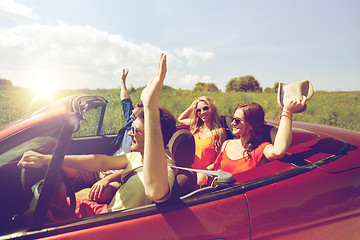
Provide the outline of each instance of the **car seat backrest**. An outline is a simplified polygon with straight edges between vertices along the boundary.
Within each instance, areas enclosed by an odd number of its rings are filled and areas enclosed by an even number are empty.
[[[261,140],[264,142],[271,142],[272,144],[271,133],[272,128],[273,128],[275,127],[267,124],[265,124],[264,129],[263,136],[262,134]]]
[[[232,134],[233,126],[232,128],[231,121],[231,116],[225,115],[221,116],[220,117],[221,125],[224,129],[225,128],[227,136],[227,139],[232,139],[234,138]]]
[[[189,168],[193,164],[195,156],[195,141],[193,136],[190,131],[184,129],[180,129],[174,133],[169,142],[168,147],[169,153],[175,162],[176,167],[185,167]],[[178,169],[175,178],[175,180],[172,192],[172,197],[178,198],[183,195],[187,194],[195,189],[197,179],[196,178],[196,174],[192,172],[180,169]]]

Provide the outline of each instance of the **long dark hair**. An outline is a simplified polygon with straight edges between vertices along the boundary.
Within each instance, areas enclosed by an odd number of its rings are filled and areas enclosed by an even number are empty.
[[[250,152],[258,147],[263,141],[262,139],[263,137],[265,126],[265,114],[263,109],[262,106],[256,103],[252,102],[245,102],[243,103],[239,103],[235,109],[234,112],[239,109],[243,110],[245,123],[248,124],[249,129],[250,127],[251,138],[245,147],[245,151],[250,157]]]

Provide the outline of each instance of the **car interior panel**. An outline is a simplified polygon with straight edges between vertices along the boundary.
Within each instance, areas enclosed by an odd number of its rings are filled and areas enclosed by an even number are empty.
[[[100,136],[76,137],[71,138],[67,151],[67,154],[71,155],[82,154],[102,154],[111,155],[116,151],[111,144],[116,135],[102,135]]]
[[[258,179],[270,176],[286,171],[297,168],[297,166],[279,161],[280,160],[275,160],[270,162],[256,168],[234,175],[234,177],[239,184],[242,183],[249,182]]]

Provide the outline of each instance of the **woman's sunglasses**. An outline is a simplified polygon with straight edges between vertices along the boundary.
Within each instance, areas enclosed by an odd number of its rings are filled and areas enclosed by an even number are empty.
[[[196,112],[199,113],[202,111],[207,111],[211,108],[209,106],[205,106],[202,108],[198,108],[197,107]]]
[[[235,125],[237,125],[241,123],[242,122],[243,122],[240,118],[234,117],[231,118],[232,122],[235,122]]]

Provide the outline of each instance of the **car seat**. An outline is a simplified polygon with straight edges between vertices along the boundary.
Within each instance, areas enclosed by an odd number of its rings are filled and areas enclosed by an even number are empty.
[[[190,131],[184,129],[180,129],[174,133],[169,142],[168,146],[169,154],[173,159],[176,167],[180,167],[189,168],[193,164],[195,156],[195,141],[193,136]],[[195,190],[197,181],[196,173],[187,170],[181,169],[176,169],[177,173],[175,177],[172,193],[172,198],[178,198],[189,193],[194,190]]]
[[[232,134],[232,133],[231,116],[226,115],[220,116],[220,122],[222,127],[225,128],[227,137],[227,139],[232,139],[235,137]]]

